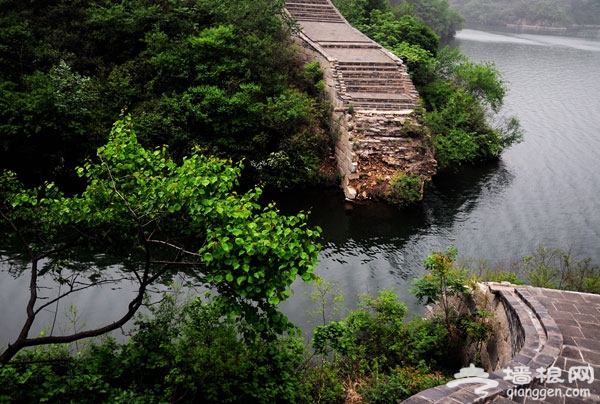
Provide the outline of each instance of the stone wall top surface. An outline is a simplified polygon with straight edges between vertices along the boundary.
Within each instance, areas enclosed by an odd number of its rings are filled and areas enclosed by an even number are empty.
[[[479,403],[492,402],[498,404],[505,404],[514,402],[525,403],[571,404],[600,402],[600,295],[588,294],[524,286],[489,283],[489,289],[505,301],[506,310],[518,320],[517,324],[522,328],[524,337],[517,353],[504,369],[513,370],[517,368],[530,371],[531,380],[527,383],[517,384],[511,379],[506,380],[508,373],[501,369],[490,374],[488,379],[498,381],[498,387],[488,390],[489,394],[483,397],[474,390],[482,384],[466,384],[452,388],[441,386],[424,391],[403,402],[407,404],[432,404]],[[551,367],[559,379],[535,378]],[[585,389],[587,397],[580,397],[573,396],[575,388],[581,395],[581,389]],[[549,395],[549,389],[553,394]]]

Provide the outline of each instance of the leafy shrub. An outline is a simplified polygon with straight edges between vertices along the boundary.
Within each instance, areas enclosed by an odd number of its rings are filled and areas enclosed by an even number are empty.
[[[519,277],[518,275],[512,272],[502,271],[495,272],[490,272],[485,280],[492,282],[508,282],[515,285],[523,285],[524,283]]]
[[[600,267],[592,264],[590,258],[579,258],[571,248],[565,249],[553,249],[540,246],[533,254],[523,258],[520,262],[515,263],[516,271],[523,274],[532,286],[560,289],[600,294]]]
[[[111,340],[94,346],[74,358],[63,348],[54,348],[50,351],[35,350],[26,352],[17,358],[19,364],[0,366],[0,402],[76,402],[80,403],[121,402],[160,403],[165,402],[242,403],[303,402],[308,386],[303,384],[297,372],[304,361],[304,347],[298,339],[290,337],[275,337],[266,339],[248,329],[249,325],[240,319],[224,315],[219,306],[199,299],[181,307],[172,296],[165,296],[160,305],[151,309],[151,316],[138,320],[131,339],[122,346]]]
[[[391,180],[391,187],[390,191],[386,197],[386,199],[390,202],[401,206],[417,202],[422,199],[422,194],[423,180],[416,175],[411,173],[407,174],[399,171]]]
[[[439,373],[432,372],[427,366],[415,367],[410,366],[408,367],[397,367],[393,369],[389,375],[379,375],[375,378],[373,383],[361,387],[360,392],[367,403],[379,404],[398,403],[422,391],[445,383],[450,380]]]
[[[305,369],[303,376],[303,382],[307,392],[308,402],[315,404],[340,404],[344,403],[346,394],[345,389],[338,366],[332,362],[323,361],[321,364],[313,364]]]
[[[425,259],[425,267],[428,271],[425,275],[414,282],[414,293],[420,302],[435,303],[439,309],[434,318],[443,323],[447,333],[446,352],[459,363],[462,350],[473,344],[477,353],[491,334],[492,330],[489,318],[493,316],[493,312],[487,310],[486,297],[484,295],[481,303],[474,301],[473,297],[477,291],[472,277],[466,270],[455,263],[458,253],[457,249],[452,246],[441,252],[434,252]],[[473,303],[470,308],[467,302]]]

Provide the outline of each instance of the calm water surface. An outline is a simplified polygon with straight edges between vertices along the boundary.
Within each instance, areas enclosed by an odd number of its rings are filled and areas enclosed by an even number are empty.
[[[312,210],[311,222],[323,228],[323,248],[317,269],[319,275],[336,283],[345,296],[347,305],[352,306],[360,293],[374,293],[381,288],[396,288],[414,314],[421,310],[408,291],[411,281],[422,273],[422,260],[433,250],[442,250],[452,243],[457,247],[461,257],[508,264],[532,252],[540,245],[559,248],[572,247],[583,256],[591,257],[594,264],[600,265],[600,40],[465,30],[458,33],[456,43],[473,61],[493,61],[510,87],[503,113],[517,116],[525,132],[525,140],[505,152],[499,161],[475,168],[467,168],[457,174],[436,176],[422,205],[402,211],[383,205],[346,205],[339,191],[313,191],[287,198],[276,197],[282,209],[290,213],[299,209]],[[0,346],[14,337],[23,317],[27,280],[3,275],[0,287]],[[118,303],[119,293],[102,291],[76,301],[80,317],[90,325],[102,320],[105,314],[124,310],[123,303]],[[307,294],[314,289],[297,282],[294,286],[295,295],[281,307],[297,324],[309,330],[307,311],[315,308]],[[51,322],[52,314],[48,313],[46,324]]]
[[[565,37],[463,30],[457,34],[456,44],[472,61],[493,61],[510,88],[505,100],[504,116],[514,115],[519,119],[525,132],[524,141],[505,152],[499,161],[484,167],[470,168],[456,174],[437,176],[421,207],[400,212],[384,206],[357,207],[345,213],[339,203],[336,210],[327,197],[317,196],[313,199],[313,220],[324,228],[325,242],[318,269],[319,274],[338,282],[347,297],[388,287],[396,287],[415,313],[420,312],[407,290],[412,279],[422,273],[422,260],[433,250],[442,250],[452,243],[457,247],[461,257],[507,265],[532,252],[540,245],[553,248],[572,248],[584,257],[591,257],[594,264],[600,264],[600,40]],[[305,320],[300,309],[310,301],[304,297],[288,303],[286,307],[300,322]]]

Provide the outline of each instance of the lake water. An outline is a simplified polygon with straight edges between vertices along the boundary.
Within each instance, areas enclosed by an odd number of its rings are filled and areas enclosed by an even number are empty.
[[[517,116],[524,130],[524,141],[505,151],[500,160],[482,167],[468,168],[458,173],[437,176],[420,207],[399,212],[385,206],[359,206],[346,213],[339,198],[333,203],[330,196],[311,196],[314,222],[323,227],[325,242],[317,272],[339,283],[344,294],[353,301],[357,293],[372,292],[385,287],[395,287],[414,313],[421,311],[408,292],[411,280],[423,273],[423,259],[433,250],[443,250],[452,243],[458,248],[460,257],[508,265],[535,251],[539,245],[551,248],[572,248],[583,257],[590,257],[595,265],[600,265],[600,39],[464,30],[457,34],[455,43],[472,61],[493,61],[509,87],[502,114]],[[302,296],[285,304],[286,309],[301,322],[305,321],[301,309],[311,302]]]
[[[443,250],[452,243],[459,249],[460,257],[509,264],[532,252],[540,245],[553,248],[572,248],[584,257],[591,257],[594,264],[600,265],[600,40],[571,37],[534,35],[465,30],[457,34],[456,44],[474,61],[494,61],[510,88],[505,100],[504,114],[517,116],[525,132],[524,141],[506,151],[498,161],[483,166],[466,168],[458,173],[437,175],[422,204],[402,211],[382,204],[346,205],[341,191],[311,191],[299,196],[277,198],[283,210],[290,213],[299,209],[312,210],[311,223],[323,228],[323,248],[316,271],[322,277],[336,283],[345,297],[347,306],[354,306],[360,293],[374,293],[383,288],[395,288],[414,314],[422,310],[408,291],[411,281],[423,273],[423,259],[433,250]],[[3,275],[0,287],[0,346],[15,337],[25,310],[27,287],[27,279]],[[119,301],[119,292],[103,291],[76,301],[80,316],[89,326],[125,309]],[[281,307],[298,325],[310,330],[308,311],[316,308],[307,294],[315,289],[300,282],[294,285],[295,295]],[[36,328],[52,322],[51,312]]]

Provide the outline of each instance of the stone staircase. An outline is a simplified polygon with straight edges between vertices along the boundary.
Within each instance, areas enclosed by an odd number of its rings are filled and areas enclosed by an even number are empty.
[[[343,179],[342,185],[347,199],[380,199],[390,189],[391,179],[400,172],[417,176],[424,182],[436,172],[436,164],[428,133],[418,124],[414,111],[419,101],[419,97],[402,60],[351,26],[341,15],[329,0],[292,0],[286,2],[286,11],[300,26],[302,31],[297,34],[300,58],[306,63],[318,60],[324,72],[324,82],[334,108],[332,117],[340,131],[335,153],[338,167]]]
[[[286,8],[291,15],[298,21],[332,22],[335,23],[344,23],[345,21],[334,6],[328,0],[295,0],[286,2]]]
[[[414,88],[408,74],[399,69],[397,64],[393,63],[349,62],[338,62],[338,71],[344,81],[346,93],[351,104],[357,109],[382,110],[382,111],[414,109]]]
[[[303,28],[304,33],[319,46],[321,50],[334,60],[334,68],[336,69],[338,98],[342,100],[347,107],[352,105],[355,110],[379,110],[384,111],[413,110],[418,100],[418,95],[401,60],[361,33],[351,27],[329,0],[293,0],[286,2],[286,10]]]

